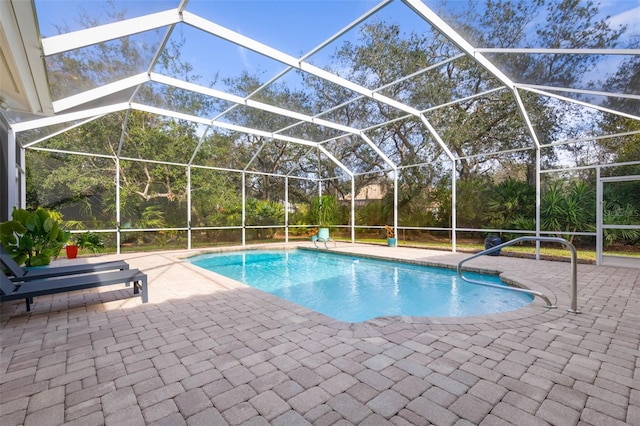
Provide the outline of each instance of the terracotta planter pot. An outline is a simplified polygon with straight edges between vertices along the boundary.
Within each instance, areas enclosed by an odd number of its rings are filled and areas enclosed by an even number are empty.
[[[66,254],[68,259],[74,259],[77,257],[78,251],[78,246],[76,245],[68,245],[64,248],[66,249]]]

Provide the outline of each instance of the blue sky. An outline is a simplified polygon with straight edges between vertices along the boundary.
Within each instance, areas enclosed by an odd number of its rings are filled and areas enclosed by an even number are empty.
[[[190,0],[187,10],[235,31],[297,57],[307,52],[378,4],[376,0],[290,0],[286,1],[264,0]],[[221,77],[236,76],[243,70],[263,74],[265,80],[276,74],[283,66],[247,50],[216,39],[188,26],[181,26],[176,36],[183,34],[187,41],[182,52],[184,59],[193,64],[206,85],[213,80],[217,71]],[[72,31],[83,28],[76,18],[84,11],[91,16],[102,15],[104,20],[107,3],[102,0],[35,0],[42,36],[51,36],[57,34],[56,25],[67,25]],[[610,15],[613,26],[625,24],[630,27],[629,33],[640,33],[640,0],[601,0],[600,7],[602,16]],[[376,15],[376,19],[398,23],[404,32],[419,31],[424,28],[425,23],[408,9],[401,1],[397,0]],[[115,10],[126,9],[128,18],[175,8],[179,4],[179,0],[163,1],[142,0],[134,1],[114,0]],[[352,32],[318,55],[311,58],[311,62],[321,66],[326,65],[328,56],[347,38],[353,40],[358,34]],[[467,6],[468,0],[448,0],[445,7],[449,10],[459,10]],[[442,5],[442,0],[423,0],[428,5],[435,10]],[[159,38],[162,33],[154,35]]]
[[[378,3],[372,0],[190,0],[187,9],[230,28],[251,36],[251,32],[268,42],[270,37],[278,38],[278,34],[286,34],[289,26],[304,28],[305,32],[295,32],[305,38],[311,40],[317,37],[324,38],[332,33],[337,23],[346,24]],[[72,30],[82,28],[74,19],[82,9],[93,15],[105,9],[106,1],[102,0],[35,0],[42,32],[45,37],[57,34],[53,24],[67,21]],[[640,32],[640,0],[600,0],[601,15],[611,15],[613,24],[627,24],[635,27],[636,32]],[[179,4],[179,0],[114,0],[116,10],[126,9],[129,17],[175,8]],[[466,7],[468,0],[447,0],[445,2],[447,10],[454,10]],[[436,9],[442,4],[443,0],[423,0],[429,7]],[[290,40],[288,42],[297,42],[301,40]]]

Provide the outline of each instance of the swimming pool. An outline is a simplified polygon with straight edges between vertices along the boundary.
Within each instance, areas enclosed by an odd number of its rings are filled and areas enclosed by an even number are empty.
[[[190,258],[192,264],[225,276],[345,322],[359,322],[382,316],[413,316],[456,317],[488,314],[518,309],[531,303],[532,297],[526,294],[469,284],[460,279],[454,270],[364,258],[356,258],[339,254],[305,250],[248,250],[202,255]],[[481,274],[464,273],[470,277],[497,284],[503,284],[498,277]]]

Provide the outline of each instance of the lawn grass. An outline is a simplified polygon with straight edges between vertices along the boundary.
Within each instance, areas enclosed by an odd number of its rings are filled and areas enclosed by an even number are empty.
[[[406,241],[398,240],[398,246],[447,251],[451,251],[451,243],[443,241]],[[122,248],[122,253],[166,250],[185,249],[184,243],[168,245],[156,244],[147,244]],[[543,259],[568,261],[571,257],[570,251],[564,247],[547,247],[542,243],[540,252]],[[535,246],[510,246],[501,250],[501,254],[514,256],[535,257]],[[465,241],[457,241],[457,252],[468,253],[476,253],[484,250],[484,244]],[[577,258],[579,263],[596,263],[596,253],[594,249],[577,248]],[[233,245],[237,245],[237,242],[218,242],[214,244],[203,242],[198,242],[193,244],[192,248],[217,247]],[[640,261],[640,252],[617,251],[607,250],[606,255],[634,257]],[[367,244],[387,245],[386,239],[376,238],[357,238],[355,242]],[[265,240],[251,240],[248,245],[284,242],[283,239],[269,239]],[[334,234],[332,237],[337,241],[350,242],[350,238]],[[290,241],[308,241],[307,237],[290,236]],[[115,248],[108,248],[99,252],[102,254],[115,253]],[[95,255],[95,253],[82,252],[81,255]],[[60,257],[65,257],[62,252]]]

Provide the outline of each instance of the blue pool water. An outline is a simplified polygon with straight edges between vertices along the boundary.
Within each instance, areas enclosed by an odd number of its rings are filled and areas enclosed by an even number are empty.
[[[342,321],[359,322],[381,316],[421,316],[456,317],[487,314],[515,310],[530,303],[533,299],[526,294],[465,283],[453,270],[347,256],[307,250],[252,250],[202,255],[188,259],[193,264],[293,302]],[[469,277],[496,284],[502,284],[498,277],[487,275],[464,273]]]

